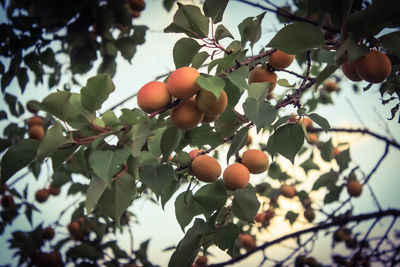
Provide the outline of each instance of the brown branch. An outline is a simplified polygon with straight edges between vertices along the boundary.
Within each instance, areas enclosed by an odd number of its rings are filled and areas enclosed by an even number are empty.
[[[219,267],[233,264],[238,262],[248,257],[258,251],[263,250],[271,246],[279,243],[285,240],[295,238],[302,235],[309,233],[315,233],[315,232],[330,228],[330,227],[344,225],[350,222],[359,222],[369,220],[374,218],[379,219],[387,216],[400,217],[400,209],[389,209],[387,210],[353,216],[341,216],[333,218],[330,222],[326,223],[322,223],[315,226],[298,231],[285,235],[271,241],[266,242],[250,251],[237,257],[231,259],[227,261],[219,263],[207,265],[207,266],[212,267]]]
[[[387,144],[392,146],[398,149],[400,149],[400,145],[396,140],[387,138],[387,137],[378,134],[373,132],[366,128],[362,129],[361,128],[357,129],[339,128],[331,128],[326,131],[331,132],[337,132],[356,133],[370,135],[378,139],[386,142]],[[309,128],[311,129],[307,129],[307,131],[313,133],[318,133],[326,130],[319,128]]]

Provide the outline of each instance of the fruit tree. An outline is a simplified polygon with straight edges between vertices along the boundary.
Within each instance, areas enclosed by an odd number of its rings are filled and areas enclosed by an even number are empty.
[[[0,264],[31,266],[257,266],[394,266],[400,264],[400,203],[397,196],[399,181],[393,179],[400,149],[398,123],[400,100],[400,2],[387,0],[293,1],[212,0],[196,1],[93,0],[89,1],[3,0],[0,29],[0,72],[3,97],[1,111],[1,192],[0,249],[11,253],[0,257]],[[155,253],[151,246],[158,241],[156,232],[136,231],[145,212],[136,203],[152,203],[162,208],[151,214],[156,230],[179,237]],[[170,72],[151,73],[163,60],[160,54],[168,43],[153,39],[175,38],[168,55]],[[149,79],[123,71],[135,65],[157,78]],[[141,81],[125,95],[119,82],[131,80]],[[168,16],[162,33],[153,28],[152,22]],[[380,121],[372,128],[362,120],[373,118]],[[155,256],[163,253],[169,257],[164,262]],[[175,226],[167,223],[171,213]],[[50,90],[40,97],[45,86]],[[145,47],[158,43],[149,51]],[[147,25],[139,25],[147,17]]]

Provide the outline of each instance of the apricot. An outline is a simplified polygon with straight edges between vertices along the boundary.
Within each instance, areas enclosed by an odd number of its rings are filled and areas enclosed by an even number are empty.
[[[333,154],[335,157],[339,155],[341,152],[337,147],[334,147],[333,150]]]
[[[217,120],[220,115],[220,114],[213,115],[209,114],[204,114],[203,122],[209,123],[214,121]]]
[[[269,166],[269,161],[268,157],[265,153],[260,150],[254,149],[249,149],[243,153],[241,163],[245,165],[248,169],[250,173],[254,174],[258,174],[263,172],[267,170]]]
[[[38,125],[42,126],[42,118],[38,116],[33,116],[35,117],[31,117],[29,120],[28,118],[27,125],[28,127],[32,127],[34,125]]]
[[[233,163],[226,168],[223,173],[223,179],[225,187],[230,190],[234,190],[246,187],[248,183],[250,178],[250,174],[249,171],[246,166],[240,163]]]
[[[208,115],[216,115],[220,114],[225,111],[225,110],[227,106],[228,100],[226,92],[222,90],[219,98],[217,99],[215,95],[211,92],[207,90],[203,89],[201,89],[197,95],[196,98],[196,104],[198,109],[202,112]]]
[[[134,18],[139,18],[141,13],[140,12],[135,10],[131,10],[131,17]]]
[[[48,227],[43,230],[42,235],[43,239],[48,240],[50,240],[54,238],[55,234],[55,232],[53,228],[52,227]]]
[[[350,196],[355,197],[357,197],[361,195],[362,191],[362,185],[356,180],[349,180],[347,184],[347,190]]]
[[[263,213],[265,214],[265,219],[267,220],[271,220],[275,215],[274,209],[271,207]]]
[[[295,55],[288,54],[279,50],[276,50],[275,52],[270,55],[268,64],[275,69],[280,70],[282,70],[286,68],[291,65],[295,58]]]
[[[380,83],[384,81],[390,74],[392,69],[392,65],[389,58],[383,52],[376,50],[371,50],[369,53],[360,58],[355,61],[355,69],[358,75],[364,80],[371,83]]]
[[[310,144],[315,144],[318,140],[318,135],[315,133],[309,133],[308,136],[308,140]]]
[[[0,194],[4,194],[8,189],[8,188],[7,184],[2,184],[0,188]]]
[[[196,68],[189,67],[182,67],[174,71],[173,71],[168,79],[167,88],[170,94],[175,97],[181,99],[188,99],[195,95],[200,89],[200,88],[196,81],[197,77],[200,75]]]
[[[207,182],[207,183],[214,182],[218,179],[221,174],[222,170],[220,165],[217,160],[210,156],[206,155],[202,155],[195,157],[191,165],[193,175],[197,177],[200,181]]]
[[[202,255],[203,256],[198,256],[195,261],[195,263],[198,267],[202,267],[207,265],[208,261],[208,258],[206,256]]]
[[[277,82],[277,76],[275,73],[275,72],[268,71],[267,69],[260,66],[257,66],[249,73],[248,82],[250,84],[254,82],[270,82],[272,83],[269,89],[268,95],[269,94],[271,94],[275,87]]]
[[[137,103],[140,108],[144,111],[148,113],[152,113],[161,109],[169,104],[172,100],[172,98],[168,91],[165,83],[158,81],[151,81],[143,86],[139,91],[137,97]]]
[[[265,220],[265,213],[257,213],[255,217],[254,216],[254,221],[259,223],[263,223]]]
[[[280,194],[288,198],[293,198],[296,194],[296,190],[294,186],[292,185],[285,185],[287,184],[280,186]]]
[[[362,80],[358,74],[355,68],[355,62],[348,63],[350,62],[346,61],[341,65],[341,67],[343,72],[346,77],[352,81],[360,81]]]
[[[240,234],[239,236],[240,242],[240,246],[246,250],[248,251],[253,249],[256,248],[256,243],[255,238],[248,234]]]
[[[338,91],[339,88],[338,87],[337,83],[334,81],[328,81],[324,83],[324,87],[323,88],[328,92],[333,92]]]
[[[198,110],[198,109],[195,102],[195,98],[190,98],[192,99],[182,100],[179,104],[172,108],[170,116],[172,121],[176,127],[186,130],[192,129],[194,128],[203,120],[204,114]]]
[[[52,251],[54,252],[35,252],[32,256],[32,262],[36,263],[35,266],[41,266],[45,267],[54,266],[61,266],[62,262],[60,253],[56,251]]]
[[[304,124],[306,128],[312,128],[313,126],[313,121],[308,117],[302,117],[304,118],[300,119],[300,123],[303,123]]]
[[[69,232],[70,233],[72,238],[78,240],[82,238],[81,225],[78,221],[73,221],[67,225],[67,228]]]
[[[41,125],[34,125],[28,129],[28,132],[29,138],[41,141],[43,138],[45,134],[44,129]]]
[[[59,195],[60,191],[60,189],[61,188],[57,187],[50,185],[48,189],[48,190],[50,194],[51,195],[55,196]]]
[[[306,264],[311,267],[317,266],[317,262],[315,258],[313,257],[307,257],[306,260]]]
[[[315,215],[314,211],[311,207],[307,207],[304,212],[304,216],[307,220],[307,221],[311,222],[315,219]]]
[[[197,157],[199,153],[203,151],[203,150],[195,148],[195,149],[192,150],[188,153],[190,157],[192,160]]]
[[[289,118],[288,121],[290,123],[295,124],[293,123],[297,123],[299,122],[299,118],[298,120],[297,115],[292,113]]]
[[[12,195],[6,195],[1,198],[1,206],[5,209],[6,209],[14,205],[14,200]]]
[[[130,0],[130,7],[134,10],[139,11],[143,11],[145,8],[145,4],[144,0]]]
[[[41,203],[45,202],[48,198],[50,193],[49,192],[47,189],[42,189],[38,190],[35,194],[35,197],[36,201],[40,202]]]

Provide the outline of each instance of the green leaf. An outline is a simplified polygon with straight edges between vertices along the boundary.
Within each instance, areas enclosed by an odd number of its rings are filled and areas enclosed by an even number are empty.
[[[229,163],[229,161],[230,157],[234,155],[238,152],[239,152],[241,148],[245,146],[247,142],[248,134],[249,129],[247,127],[243,127],[236,133],[229,148],[227,155],[227,163]]]
[[[108,99],[110,93],[114,91],[115,87],[109,75],[105,74],[101,74],[91,78],[87,80],[86,86],[81,89],[81,102],[83,107],[87,110],[92,113],[97,110],[100,109],[104,101]]]
[[[310,170],[320,170],[319,165],[317,165],[313,160],[311,156],[310,158],[304,161],[304,162],[299,166],[303,168],[307,175]]]
[[[192,67],[197,69],[200,68],[205,61],[209,56],[209,54],[207,52],[203,51],[194,55],[192,59]]]
[[[152,135],[148,137],[147,142],[147,146],[150,152],[151,152],[156,156],[158,156],[161,152],[161,142],[162,136],[165,131],[168,128],[164,127],[162,127],[155,130],[154,130]]]
[[[284,181],[291,177],[287,174],[288,173],[282,171],[279,165],[276,161],[272,161],[268,169],[268,176],[274,179],[281,180],[279,181]]]
[[[296,220],[297,219],[299,214],[292,211],[288,211],[286,215],[285,214],[285,219],[289,220],[290,225],[293,225]]]
[[[118,228],[120,224],[120,219],[122,215],[127,209],[131,203],[135,195],[136,186],[135,185],[135,178],[127,173],[125,175],[112,182],[111,189],[106,189],[101,197],[99,201],[100,208],[109,216],[113,219]]]
[[[223,14],[227,5],[229,1],[230,0],[217,0],[219,1],[211,0],[205,0],[203,5],[203,9],[204,13],[206,16],[211,18],[213,24],[214,23],[215,24],[221,21],[223,17]]]
[[[80,145],[75,144],[68,148],[64,149],[60,149],[54,152],[51,157],[52,162],[52,166],[53,170],[54,171],[58,170],[67,159],[67,158],[71,156],[79,146]]]
[[[119,125],[120,123],[119,119],[117,118],[115,114],[112,110],[107,110],[102,116],[102,118],[101,118],[106,126],[111,126]]]
[[[167,33],[173,32],[176,33],[184,33],[188,36],[194,38],[205,38],[208,36],[209,26],[209,19],[201,13],[199,7],[192,5],[185,5],[178,3],[179,7],[175,14],[173,18],[173,22],[163,30]]]
[[[60,91],[53,93],[44,98],[40,104],[40,109],[49,113],[53,115],[62,120],[66,120],[69,110],[69,102],[71,95],[71,93],[67,91]]]
[[[224,89],[225,83],[224,79],[221,78],[217,76],[211,76],[207,77],[200,75],[196,80],[197,84],[202,88],[213,93],[216,97],[217,99],[219,98],[222,91]]]
[[[254,187],[252,185],[248,184],[246,188],[240,189],[234,191],[234,197],[232,207],[234,213],[236,217],[240,219],[248,222],[253,223],[254,217],[257,213],[260,206]]]
[[[36,156],[36,152],[39,146],[40,142],[36,140],[30,139],[22,140],[11,146],[8,149],[4,155],[1,160],[1,184],[3,184],[16,173],[23,168],[27,166],[34,160]]]
[[[225,188],[221,180],[217,181],[203,186],[195,193],[194,198],[197,203],[205,210],[211,213],[212,211],[217,210],[224,206],[228,196],[226,192]]]
[[[21,90],[21,93],[24,93],[25,88],[29,80],[28,74],[27,73],[27,69],[25,68],[18,68],[17,73],[17,78],[19,86]]]
[[[336,65],[327,65],[323,70],[323,71],[319,73],[315,79],[314,90],[316,91],[321,84],[328,78],[332,76],[332,74],[340,67]]]
[[[337,182],[338,178],[338,177],[337,173],[331,170],[331,171],[320,176],[315,182],[312,188],[312,190],[317,190],[322,187],[329,187],[333,185]]]
[[[163,5],[166,10],[169,11],[171,10],[172,6],[177,0],[163,0]]]
[[[56,151],[59,148],[68,144],[72,143],[72,138],[70,135],[66,136],[64,136],[62,126],[58,123],[54,124],[54,125],[47,129],[46,133],[37,151],[37,156],[39,161],[45,160],[43,159]]]
[[[215,147],[219,145],[223,140],[223,138],[220,133],[214,131],[214,130],[215,129],[208,124],[204,123],[199,127],[197,127],[186,134],[186,136],[190,141],[191,145],[194,146],[201,147],[205,145],[210,145],[211,147]]]
[[[292,54],[296,54],[310,50],[321,48],[325,43],[324,36],[322,32],[318,27],[306,22],[297,22],[288,25],[281,29],[266,46],[275,48],[287,53]]]
[[[164,187],[161,193],[161,200],[162,208],[165,209],[165,205],[171,198],[175,192],[179,189],[181,184],[179,181],[175,180],[173,180],[171,184],[168,186]]]
[[[378,39],[382,42],[383,47],[386,49],[390,52],[398,56],[400,56],[400,31],[396,31],[382,36]]]
[[[179,144],[182,137],[182,130],[181,130],[176,127],[169,127],[168,129],[163,132],[161,139],[161,150],[162,154],[165,159],[168,159],[169,156]]]
[[[169,187],[175,178],[175,173],[173,169],[170,165],[158,165],[157,166],[151,165],[142,165],[140,168],[140,180],[150,188],[156,195],[158,197],[161,195],[162,191]]]
[[[306,115],[309,117],[316,123],[325,131],[329,130],[330,129],[330,125],[328,121],[323,117],[315,113],[313,113]]]
[[[261,24],[266,12],[262,13],[256,17],[249,17],[242,21],[238,26],[239,31],[241,36],[241,43],[242,47],[245,47],[246,43],[250,41],[250,47],[252,48],[256,42],[260,39],[261,35]]]
[[[335,202],[339,200],[340,194],[343,188],[344,187],[334,185],[329,187],[329,192],[325,195],[324,200],[324,204],[329,204]]]
[[[235,239],[239,236],[240,230],[238,226],[232,223],[230,223],[225,226],[218,228],[215,232],[214,237],[214,241],[215,245],[219,247],[221,250],[232,249],[234,245]]]
[[[264,82],[262,83],[251,83],[248,90],[248,97],[256,99],[258,101],[264,101],[269,91],[269,89],[272,83],[270,82]]]
[[[128,147],[124,147],[126,148],[114,151],[106,150],[94,150],[89,156],[89,164],[94,173],[100,178],[104,180],[107,185],[110,186],[113,176],[117,174],[122,168],[123,163],[126,161],[130,153],[130,149]]]
[[[91,179],[90,183],[86,192],[86,199],[85,208],[87,213],[90,214],[96,205],[103,193],[107,187],[108,184],[102,179],[94,175]]]
[[[176,69],[181,68],[179,67],[189,66],[192,61],[193,57],[197,54],[201,47],[194,39],[188,38],[182,38],[176,42],[173,48],[173,57]]]
[[[321,158],[326,161],[329,162],[333,159],[333,148],[332,141],[330,138],[327,142],[323,143],[321,147],[319,147],[320,149],[321,154]]]
[[[187,191],[189,192],[183,192],[176,198],[175,205],[175,214],[178,222],[183,232],[184,230],[185,232],[185,227],[192,221],[193,217],[199,214],[201,214],[202,210],[202,209],[195,200],[193,195],[191,191]]]
[[[270,136],[267,145],[267,149],[271,156],[278,153],[287,158],[294,164],[294,159],[296,155],[302,146],[304,142],[304,134],[303,130],[301,126],[297,124],[287,124],[280,127],[276,130],[272,136]]]
[[[24,113],[24,108],[20,102],[18,100],[16,96],[6,93],[4,99],[7,104],[12,115],[18,117]]]
[[[217,42],[222,39],[227,38],[235,39],[234,38],[233,36],[226,27],[221,24],[219,25],[218,25],[215,31],[215,35],[214,37]],[[217,1],[212,1],[215,2],[219,2]]]
[[[272,124],[275,120],[277,113],[276,109],[268,102],[263,101],[265,100],[257,101],[256,99],[252,98],[247,98],[245,102],[243,104],[243,109],[247,118],[256,125],[257,129],[257,133],[258,132],[263,128]]]
[[[286,79],[279,79],[277,82],[277,84],[283,87],[286,87],[291,88],[295,86],[296,84],[297,83],[290,84],[288,80]]]
[[[129,132],[129,134],[131,137],[132,142],[131,145],[131,151],[132,156],[137,157],[139,157],[141,152],[142,148],[147,141],[147,139],[152,133],[149,129],[147,122],[143,122],[145,123],[139,123],[134,125]]]
[[[233,84],[239,88],[247,89],[249,88],[248,84],[246,80],[248,76],[249,72],[249,68],[247,66],[243,66],[239,68],[230,73],[229,72],[226,76]]]
[[[340,168],[340,171],[347,169],[348,165],[351,160],[350,154],[350,150],[349,149],[345,149],[347,150],[342,151],[335,157],[336,161]]]

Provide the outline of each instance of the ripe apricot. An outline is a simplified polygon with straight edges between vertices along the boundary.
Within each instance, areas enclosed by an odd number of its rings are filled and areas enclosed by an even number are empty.
[[[204,114],[203,122],[209,123],[214,121],[217,120],[220,114],[213,115],[209,114]]]
[[[144,0],[130,0],[130,7],[134,10],[139,11],[143,11],[145,8],[145,4]]]
[[[349,180],[347,184],[347,190],[350,196],[357,197],[361,195],[362,191],[362,185],[356,180]]]
[[[285,185],[287,184],[280,186],[280,194],[288,198],[293,198],[296,194],[296,190],[294,186],[292,185]]]
[[[369,53],[360,58],[355,61],[355,69],[358,75],[364,80],[371,83],[380,83],[384,81],[391,73],[392,67],[390,60],[386,55],[386,54],[380,51],[376,50],[371,50]]]
[[[201,255],[197,257],[195,261],[195,265],[196,263],[198,267],[202,267],[207,265],[208,261],[208,258],[206,257],[207,256]]]
[[[239,236],[240,242],[240,246],[248,251],[253,249],[256,248],[256,243],[255,238],[248,234],[240,234]]]
[[[28,118],[27,125],[28,127],[32,127],[34,125],[38,125],[42,126],[42,118],[38,116],[33,116],[35,117],[31,117],[29,120]]]
[[[221,174],[222,170],[220,165],[217,160],[210,156],[206,155],[202,155],[195,157],[191,165],[193,175],[197,177],[200,181],[207,182],[207,183],[214,182],[218,179]]]
[[[277,75],[273,72],[267,70],[267,69],[260,66],[257,66],[249,73],[248,82],[250,84],[254,82],[269,82],[273,83],[271,84],[269,89],[268,94],[271,94],[275,87],[277,82]]]
[[[183,100],[176,106],[172,108],[170,116],[172,121],[176,127],[180,128],[181,129],[188,130],[196,127],[202,120],[204,116],[204,114],[198,110],[198,109],[195,102],[195,98],[190,98],[192,99]]]
[[[6,195],[1,198],[1,206],[5,209],[14,205],[14,201],[13,196],[9,195]]]
[[[70,233],[72,238],[78,240],[82,238],[81,226],[79,222],[77,221],[73,221],[67,225],[67,228],[69,232]]]
[[[307,207],[304,212],[304,216],[307,220],[307,221],[311,222],[315,219],[315,215],[314,211],[311,207]]]
[[[282,70],[286,68],[291,65],[294,60],[295,56],[295,55],[288,54],[279,50],[276,50],[275,52],[270,55],[268,64],[275,69],[280,70]]]
[[[264,212],[265,216],[265,219],[270,220],[274,217],[275,213],[273,208],[271,206],[269,209]]]
[[[207,90],[203,89],[201,89],[197,95],[196,98],[196,104],[199,110],[204,113],[210,115],[216,115],[220,114],[225,111],[225,110],[227,106],[228,100],[226,92],[222,90],[219,98],[217,99],[215,95],[211,92]]]
[[[173,71],[168,79],[167,88],[170,94],[175,97],[181,99],[188,99],[195,95],[200,89],[200,88],[196,81],[197,77],[200,75],[196,68],[189,67],[182,67],[174,71]]]
[[[34,125],[28,129],[28,132],[29,138],[41,141],[43,138],[45,134],[43,127],[40,125]]]
[[[43,239],[48,240],[50,240],[54,238],[55,234],[55,232],[53,228],[52,227],[48,227],[44,229],[43,230],[42,235]]]
[[[308,140],[310,144],[315,144],[318,140],[318,135],[315,133],[310,133],[308,134],[308,138],[307,142]]]
[[[257,213],[255,217],[254,216],[254,221],[259,223],[263,223],[265,219],[265,214],[264,212],[262,213]]]
[[[254,149],[249,149],[243,153],[241,163],[245,165],[248,169],[250,173],[254,174],[258,174],[263,172],[267,170],[269,166],[269,161],[268,157],[265,153],[260,150]]]
[[[313,121],[308,117],[303,117],[299,122],[304,124],[306,128],[312,128],[313,126]]]
[[[338,87],[337,83],[334,81],[328,81],[324,83],[324,87],[323,87],[327,92],[331,92],[338,91],[339,88]]]
[[[48,190],[50,194],[50,195],[54,195],[55,196],[59,195],[60,191],[60,189],[61,188],[50,185],[48,189]]]
[[[225,187],[230,190],[234,190],[246,187],[248,183],[250,178],[250,174],[249,171],[246,166],[240,163],[233,163],[226,168],[223,173],[223,179]]]
[[[352,81],[360,81],[362,80],[358,74],[355,68],[355,62],[348,63],[350,62],[346,61],[341,65],[341,67],[343,72],[346,77]]]
[[[190,157],[192,160],[197,157],[199,153],[203,151],[203,150],[195,148],[195,149],[192,150],[188,153]]]
[[[142,86],[137,95],[137,103],[140,108],[147,113],[151,113],[157,111],[166,106],[171,102],[172,98],[168,91],[165,83],[158,81],[152,81]]]
[[[49,191],[46,189],[42,189],[38,190],[35,194],[35,197],[36,201],[40,202],[41,203],[45,202],[48,199],[49,195]]]

